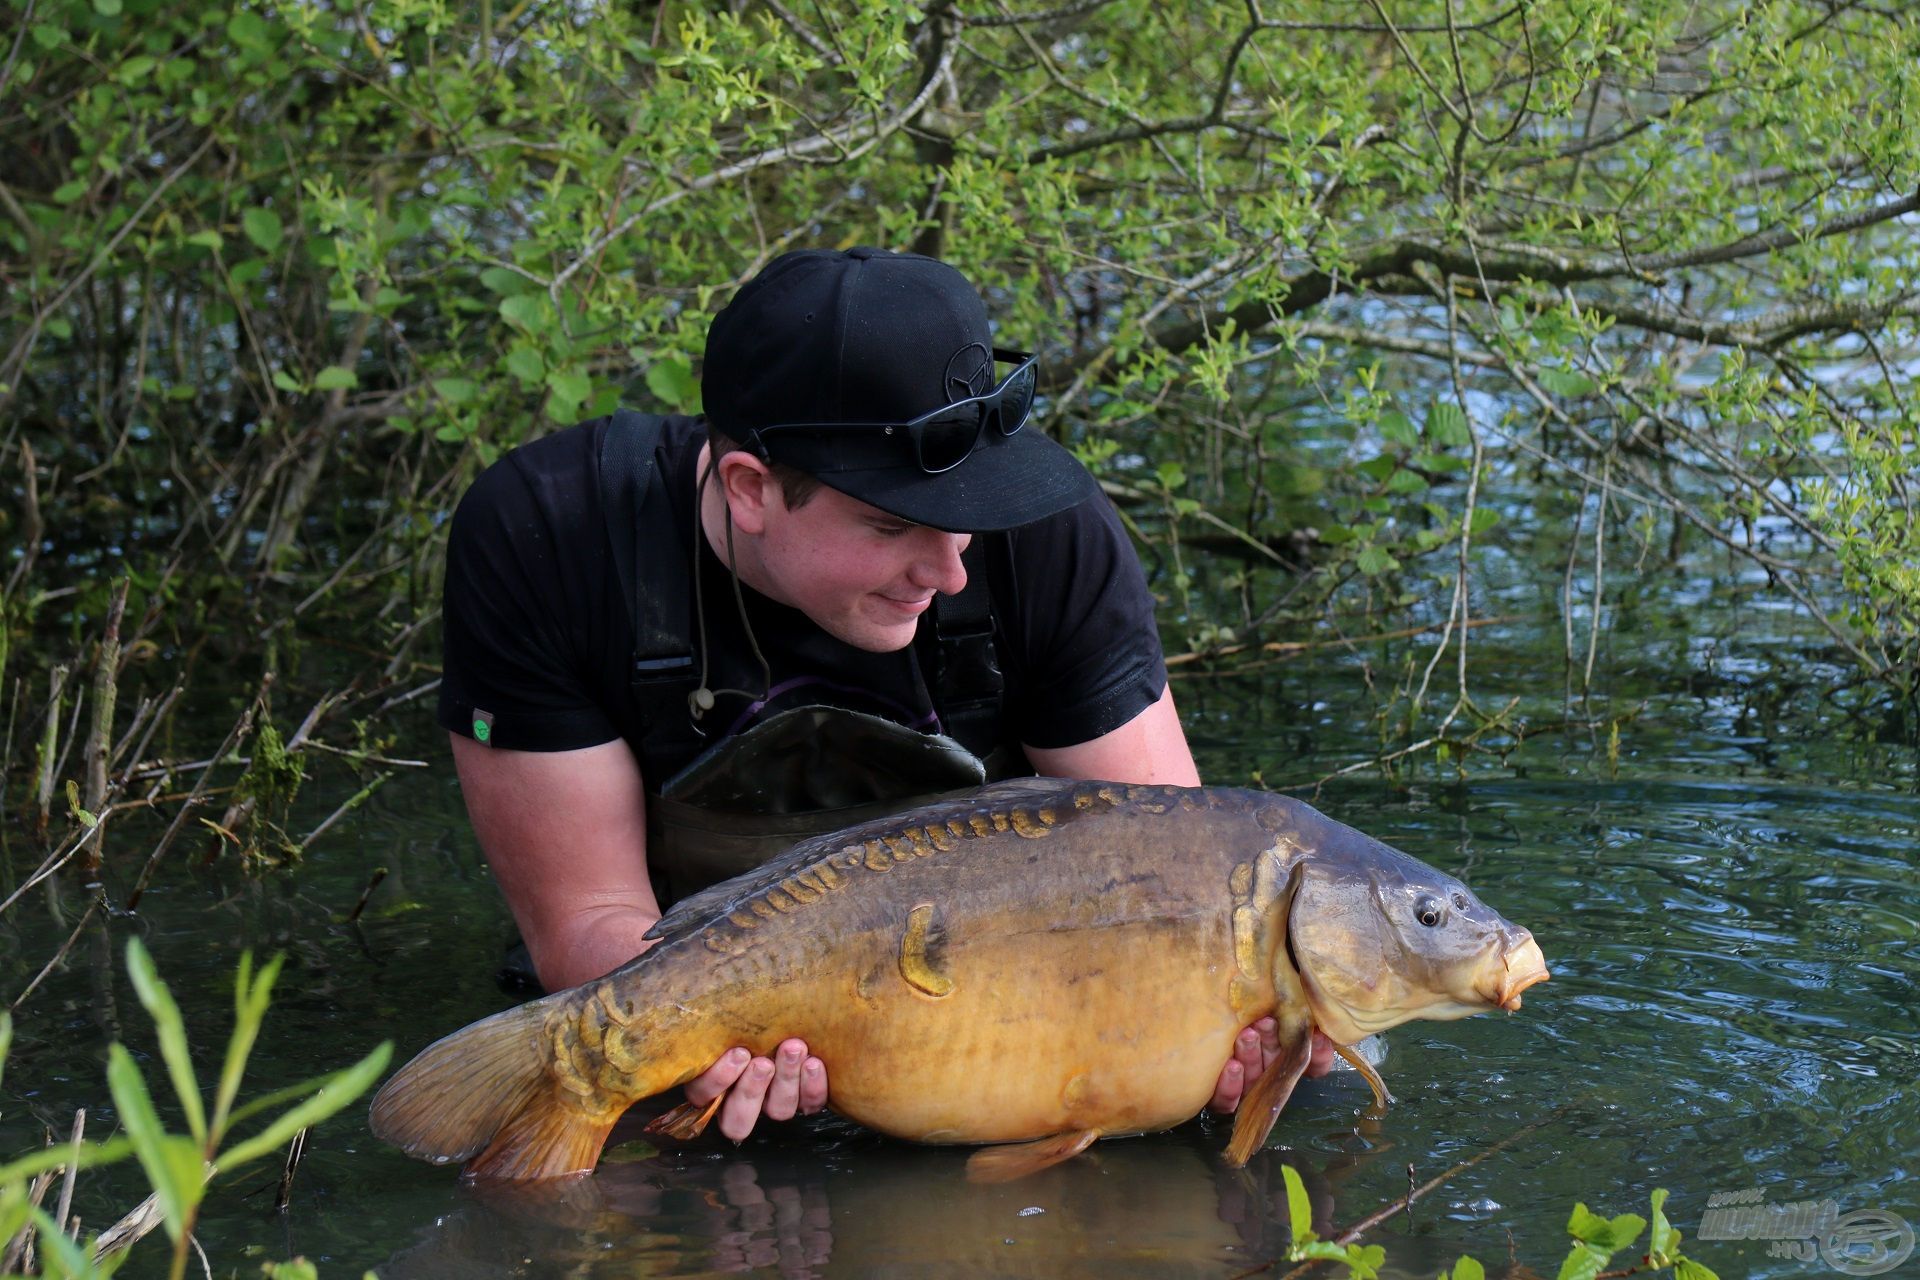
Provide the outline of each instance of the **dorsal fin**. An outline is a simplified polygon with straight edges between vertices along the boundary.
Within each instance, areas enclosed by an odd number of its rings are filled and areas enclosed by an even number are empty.
[[[645,936],[662,944],[703,930],[711,920],[729,915],[750,900],[796,875],[803,874],[848,846],[898,834],[903,827],[940,824],[982,813],[1053,804],[1065,815],[1074,812],[1071,797],[1077,789],[1091,784],[1069,779],[1033,777],[1008,780],[896,814],[803,840],[759,868],[684,898],[669,909]]]

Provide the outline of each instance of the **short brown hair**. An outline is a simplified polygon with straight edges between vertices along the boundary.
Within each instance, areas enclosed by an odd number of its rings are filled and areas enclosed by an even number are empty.
[[[806,504],[822,486],[822,482],[814,475],[777,461],[767,460],[769,471],[778,483],[786,506],[790,509],[796,509]],[[715,463],[727,453],[745,448],[708,421],[706,425],[712,458]]]

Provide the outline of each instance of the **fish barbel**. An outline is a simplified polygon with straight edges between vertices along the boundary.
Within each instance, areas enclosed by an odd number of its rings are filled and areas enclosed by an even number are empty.
[[[386,1083],[371,1106],[376,1135],[434,1162],[465,1161],[469,1177],[531,1180],[591,1170],[614,1123],[630,1104],[692,1080],[734,1045],[767,1055],[784,1037],[799,1036],[829,1068],[834,1111],[887,1134],[927,1143],[992,1144],[969,1162],[973,1177],[1010,1178],[1071,1156],[1098,1137],[1165,1129],[1194,1116],[1208,1100],[1240,1029],[1271,1013],[1278,1022],[1283,1053],[1245,1092],[1227,1155],[1242,1164],[1260,1147],[1305,1067],[1315,1026],[1341,1048],[1403,1022],[1519,1008],[1521,991],[1549,976],[1535,939],[1480,902],[1463,883],[1284,796],[1250,791],[1021,779],[804,842],[766,866],[677,903],[649,932],[653,948],[605,977],[495,1015],[434,1043]],[[712,1114],[683,1105],[654,1123],[657,1131],[692,1137]],[[1348,1053],[1384,1103],[1386,1090],[1373,1070]]]

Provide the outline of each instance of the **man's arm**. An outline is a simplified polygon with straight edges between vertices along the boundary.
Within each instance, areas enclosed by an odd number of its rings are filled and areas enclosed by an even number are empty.
[[[1157,701],[1126,724],[1088,742],[1063,748],[1026,748],[1028,759],[1041,775],[1141,784],[1199,785],[1199,776],[1175,708],[1169,683]],[[1232,1057],[1223,1069],[1208,1108],[1221,1113],[1234,1112],[1247,1085],[1259,1076],[1280,1052],[1275,1020],[1267,1017],[1239,1033]],[[1334,1054],[1332,1043],[1316,1030],[1307,1075],[1320,1076],[1329,1072]]]
[[[518,925],[544,987],[555,991],[594,979],[627,962],[650,946],[643,936],[661,914],[645,862],[645,806],[642,776],[630,748],[622,740],[572,751],[530,752],[495,749],[450,733],[455,762],[473,829]],[[744,1137],[762,1112],[777,1120],[820,1109],[826,1100],[826,1073],[800,1040],[789,1039],[769,1061],[736,1048],[685,1088],[690,1100],[702,1105],[728,1091],[718,1117],[721,1130],[736,1141]]]

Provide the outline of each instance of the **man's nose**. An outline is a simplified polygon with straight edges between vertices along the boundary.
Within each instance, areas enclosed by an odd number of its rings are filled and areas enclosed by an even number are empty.
[[[960,556],[970,543],[971,535],[948,533],[932,529],[918,530],[923,539],[921,554],[916,560],[912,575],[917,584],[947,595],[956,594],[964,588],[968,577]]]

